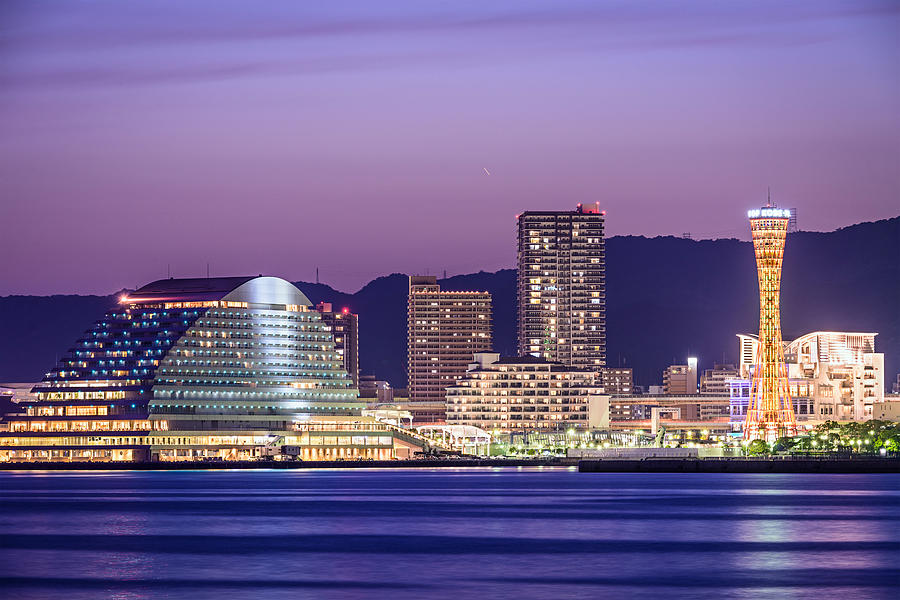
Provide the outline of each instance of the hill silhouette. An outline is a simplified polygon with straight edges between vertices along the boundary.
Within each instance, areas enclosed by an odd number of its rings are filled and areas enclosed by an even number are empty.
[[[688,355],[697,356],[703,369],[716,362],[737,360],[737,332],[755,333],[758,327],[758,304],[754,257],[751,243],[732,239],[694,240],[671,237],[618,236],[607,239],[607,294],[608,364],[634,367],[636,383],[646,385],[660,382],[662,369],[673,362],[683,363]],[[801,232],[789,234],[783,267],[782,318],[786,340],[814,330],[877,331],[876,350],[885,353],[887,389],[900,369],[900,216],[890,219],[850,226],[829,233]],[[37,381],[90,325],[116,303],[117,293],[109,296],[7,296],[0,299],[0,381]],[[360,314],[360,365],[363,373],[373,373],[400,388],[406,385],[406,275],[396,273],[373,280],[353,295],[322,284],[296,282],[313,303],[327,301]],[[444,290],[488,290],[493,296],[495,350],[507,355],[516,353],[515,297],[516,276],[512,268],[493,273],[481,272],[438,280]]]

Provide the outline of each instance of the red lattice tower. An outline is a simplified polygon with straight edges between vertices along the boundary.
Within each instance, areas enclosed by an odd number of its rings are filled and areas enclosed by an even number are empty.
[[[791,399],[785,362],[780,323],[780,286],[783,254],[790,214],[788,210],[767,207],[748,212],[757,264],[760,300],[760,316],[759,339],[747,416],[744,429],[744,439],[749,440],[762,439],[770,443],[779,437],[797,435],[797,426]]]

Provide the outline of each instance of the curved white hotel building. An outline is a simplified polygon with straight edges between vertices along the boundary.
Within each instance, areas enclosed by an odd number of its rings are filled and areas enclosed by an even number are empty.
[[[278,454],[287,446],[300,458],[322,460],[408,457],[416,448],[414,442],[388,425],[360,415],[363,404],[335,349],[331,332],[301,290],[282,278],[252,277],[159,280],[128,295],[80,338],[61,361],[33,390],[37,398],[20,403],[20,414],[8,415],[0,434],[0,461],[48,461],[243,460]]]

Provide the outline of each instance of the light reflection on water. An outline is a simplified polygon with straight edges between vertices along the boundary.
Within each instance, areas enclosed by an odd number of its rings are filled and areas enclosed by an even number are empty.
[[[892,597],[900,577],[900,477],[892,475],[582,474],[570,469],[488,469],[43,473],[0,472],[0,582],[10,597],[82,598],[219,598],[230,597],[303,598],[458,598],[462,595],[496,598],[697,597],[773,598]]]

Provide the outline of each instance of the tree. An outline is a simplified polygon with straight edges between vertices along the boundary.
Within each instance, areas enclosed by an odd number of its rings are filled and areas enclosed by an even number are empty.
[[[777,453],[778,452],[785,452],[792,449],[796,445],[800,438],[782,437],[777,438],[773,444],[772,450]]]
[[[754,456],[765,455],[769,453],[770,451],[769,445],[764,440],[758,439],[750,442],[747,447],[747,451],[749,455]]]

